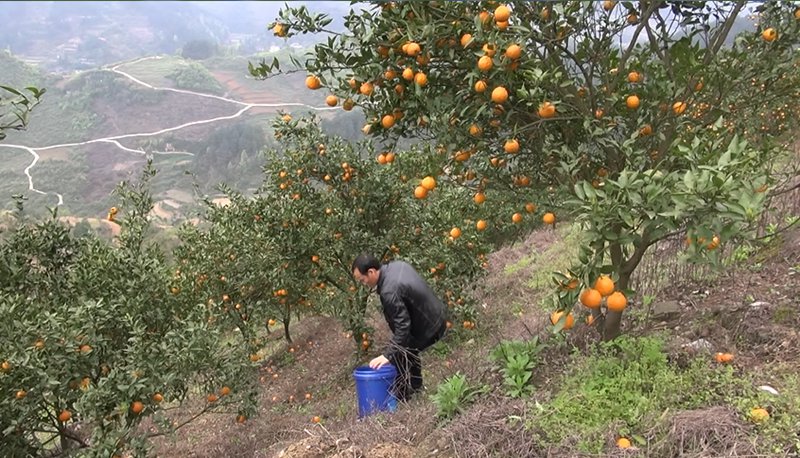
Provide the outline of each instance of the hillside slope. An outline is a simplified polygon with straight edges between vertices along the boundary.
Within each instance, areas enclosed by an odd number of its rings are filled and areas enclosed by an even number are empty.
[[[486,385],[489,389],[472,403],[462,402],[463,412],[447,423],[436,420],[436,407],[429,396],[419,397],[392,414],[355,421],[354,385],[350,374],[354,365],[352,342],[330,318],[306,319],[294,332],[296,345],[289,347],[273,333],[273,354],[261,371],[261,414],[240,426],[228,416],[206,417],[180,431],[175,439],[158,442],[157,456],[278,456],[292,458],[462,456],[741,456],[758,453],[784,457],[797,452],[799,439],[795,427],[800,418],[800,383],[795,375],[800,359],[799,314],[794,290],[800,270],[800,231],[790,232],[747,260],[704,280],[674,279],[651,305],[634,304],[626,321],[626,337],[608,348],[597,348],[592,327],[583,324],[582,311],[576,327],[564,335],[552,335],[542,299],[546,293],[548,272],[564,264],[574,243],[575,229],[564,226],[559,231],[539,230],[525,240],[491,255],[488,274],[476,292],[484,303],[476,331],[453,330],[446,339],[423,355],[428,396],[435,393],[440,382],[457,373],[464,374],[471,386]],[[525,398],[508,398],[499,368],[488,356],[501,340],[531,339],[534,335],[543,343],[533,374],[534,391]],[[756,425],[746,417],[756,405],[766,407],[772,418]],[[372,313],[378,343],[389,337],[379,313]],[[736,355],[732,365],[714,362],[714,352],[729,352]],[[614,443],[619,436],[630,438],[634,446],[622,452]],[[756,388],[763,384],[778,390],[777,396]],[[311,424],[311,416],[321,416],[321,425]],[[679,308],[669,310],[670,300]]]

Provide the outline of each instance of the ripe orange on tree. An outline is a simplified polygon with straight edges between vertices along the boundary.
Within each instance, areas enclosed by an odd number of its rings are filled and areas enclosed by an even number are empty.
[[[631,71],[628,75],[628,81],[632,83],[637,83],[641,81],[641,75],[639,72],[635,71]]]
[[[321,86],[321,82],[319,78],[314,75],[310,75],[306,77],[305,83],[308,89],[315,90],[320,88]]]
[[[479,58],[478,63],[478,69],[483,72],[486,72],[490,70],[493,66],[493,61],[491,57],[487,56],[483,56]]]
[[[338,97],[334,95],[328,95],[326,98],[326,104],[329,106],[333,107],[337,105],[338,103]]]
[[[474,88],[476,92],[481,93],[485,92],[488,87],[487,83],[482,80],[480,80],[475,83]]]
[[[594,289],[585,289],[581,294],[579,299],[582,304],[588,308],[593,309],[599,308],[602,302],[602,296],[598,290]]]
[[[523,216],[522,218],[522,214],[518,213],[514,213],[512,216],[512,222],[516,224],[522,222]]]
[[[622,292],[617,291],[608,296],[606,300],[607,307],[609,311],[618,312],[622,312],[626,308],[627,304],[627,300],[625,296]]]
[[[506,49],[505,56],[511,60],[515,60],[520,58],[522,53],[522,49],[519,45],[515,44],[512,44]]]
[[[632,110],[638,109],[640,105],[640,100],[638,96],[636,95],[629,95],[626,100],[626,107]]]
[[[543,215],[542,219],[544,223],[550,225],[554,224],[555,220],[555,216],[552,212],[548,212]]]
[[[556,325],[561,319],[564,314],[564,311],[553,311],[550,317],[550,320],[553,325]],[[574,325],[574,316],[570,313],[566,315],[565,323],[562,329],[567,330],[571,329]]]
[[[454,227],[450,230],[449,235],[454,239],[458,238],[460,237],[462,233],[461,229],[457,227]]]
[[[436,180],[431,176],[425,176],[427,177],[423,178],[420,184],[423,188],[429,191],[433,190],[436,186]]]
[[[480,192],[479,192],[474,195],[473,199],[476,204],[481,204],[485,202],[486,198],[484,193]]]
[[[602,275],[595,280],[594,289],[596,290],[604,297],[608,296],[614,292],[615,286],[614,282],[608,275]]]
[[[504,147],[504,151],[510,154],[514,154],[519,152],[520,146],[519,141],[516,139],[510,139],[505,142]]]
[[[771,27],[766,29],[762,32],[761,36],[764,41],[771,42],[775,41],[777,37],[777,32],[773,27],[772,29]]]
[[[484,220],[478,220],[476,223],[476,230],[480,231],[484,231],[487,227],[487,222]]]
[[[505,5],[500,5],[495,9],[494,14],[494,18],[495,22],[506,22],[510,19],[511,13],[510,9]]]
[[[556,107],[552,102],[546,101],[540,104],[538,108],[538,114],[540,117],[545,119],[554,117],[556,113]]]
[[[58,416],[58,420],[63,423],[67,422],[68,421],[72,418],[72,413],[68,410],[65,409],[60,412]]]

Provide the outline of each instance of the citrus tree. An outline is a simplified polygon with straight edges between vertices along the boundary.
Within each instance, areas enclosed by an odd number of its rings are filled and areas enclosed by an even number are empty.
[[[482,193],[512,191],[519,205],[531,199],[546,225],[573,216],[585,230],[576,267],[556,275],[555,308],[567,312],[582,299],[605,340],[618,336],[632,275],[647,249],[665,238],[689,234],[694,255],[712,258],[720,245],[748,228],[761,208],[773,163],[783,150],[781,135],[791,128],[798,105],[798,46],[800,12],[794,2],[769,2],[752,8],[745,2],[610,2],[381,2],[349,13],[342,33],[325,29],[331,18],[288,6],[271,26],[278,37],[307,33],[329,34],[298,64],[308,72],[307,88],[324,91],[326,100],[347,110],[360,106],[367,118],[364,132],[391,145],[407,137],[435,142],[445,154],[430,156],[439,166],[438,183],[452,181]],[[251,74],[265,78],[280,71],[280,63],[251,65]],[[567,324],[571,315],[562,314],[555,324],[558,330]],[[754,29],[748,25],[748,13],[758,19]]]
[[[401,154],[378,149],[368,142],[353,144],[322,131],[316,117],[298,118],[283,114],[273,125],[281,149],[267,152],[263,184],[251,197],[222,186],[229,203],[219,205],[209,202],[201,225],[186,227],[178,257],[188,264],[184,273],[212,289],[201,298],[209,297],[242,327],[241,314],[231,309],[244,310],[257,328],[283,323],[285,338],[290,341],[289,324],[296,317],[311,313],[333,317],[341,321],[364,351],[372,345],[365,319],[369,294],[352,279],[351,262],[361,252],[373,253],[385,260],[400,258],[413,264],[453,308],[453,318],[474,325],[474,308],[463,292],[486,267],[485,259],[493,234],[518,230],[512,222],[490,226],[487,222],[503,206],[485,207],[475,202],[472,190],[451,181],[436,184],[440,166],[423,144]]]
[[[108,218],[122,225],[122,231],[113,244],[91,235],[77,237],[54,217],[42,222],[29,221],[23,214],[0,238],[0,361],[0,446],[4,456],[43,456],[51,454],[104,457],[146,453],[148,436],[170,433],[205,412],[241,409],[239,421],[255,408],[249,397],[247,347],[232,343],[226,332],[209,324],[210,315],[204,304],[174,291],[173,269],[158,248],[145,242],[152,203],[147,187],[154,172],[149,165],[138,184],[123,183],[117,190],[120,205],[110,210]],[[175,422],[165,409],[199,397],[200,403],[188,421]],[[146,429],[138,427],[145,418],[153,419],[153,426]]]

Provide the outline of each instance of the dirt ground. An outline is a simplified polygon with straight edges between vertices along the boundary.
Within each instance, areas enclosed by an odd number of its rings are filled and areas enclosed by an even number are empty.
[[[304,323],[293,344],[296,363],[284,370],[267,361],[262,368],[259,415],[242,424],[235,424],[233,414],[205,416],[179,431],[172,440],[162,439],[155,442],[157,456],[205,457],[370,458],[516,456],[575,456],[571,451],[538,447],[530,432],[523,428],[525,418],[535,414],[527,404],[489,393],[445,426],[436,422],[435,409],[427,396],[415,398],[392,415],[376,415],[357,421],[352,370],[358,362],[352,354],[353,343],[334,320],[317,316]],[[800,315],[797,311],[796,290],[800,276],[800,229],[786,234],[783,242],[717,277],[703,282],[684,282],[666,289],[657,300],[677,302],[681,308],[693,311],[676,317],[633,319],[626,332],[642,334],[672,328],[674,358],[687,357],[685,344],[703,338],[711,344],[709,351],[724,351],[736,354],[735,366],[753,370],[776,361],[800,363]],[[540,312],[512,311],[508,305],[516,296],[533,303],[542,293],[518,280],[532,273],[523,269],[511,277],[505,273],[506,266],[514,264],[532,251],[543,252],[561,237],[552,231],[542,230],[532,233],[526,240],[493,253],[489,260],[489,274],[477,295],[484,305],[475,337],[461,340],[448,355],[423,354],[427,390],[430,395],[438,382],[459,370],[472,380],[495,384],[500,378],[485,356],[502,339],[548,336],[547,317]],[[576,326],[567,337],[568,345],[543,355],[542,370],[536,374],[536,385],[545,390],[564,370],[559,362],[575,349],[590,345],[596,338],[591,328]],[[714,419],[713,429],[723,439],[741,427],[732,413],[719,411],[681,413],[671,426],[681,441],[690,441],[694,430],[686,430],[686,425],[702,425],[705,419]],[[372,315],[376,341],[384,342],[390,336],[380,316]],[[321,424],[311,423],[312,416],[321,416]],[[725,454],[743,456],[735,450],[725,449]],[[312,399],[305,400],[305,393],[312,393]],[[289,351],[285,342],[280,351]],[[624,456],[644,456],[631,452]]]

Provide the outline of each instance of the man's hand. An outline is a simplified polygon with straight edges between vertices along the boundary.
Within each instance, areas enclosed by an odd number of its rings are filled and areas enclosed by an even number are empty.
[[[389,361],[385,356],[381,355],[371,360],[369,364],[369,367],[376,370],[389,363]]]

